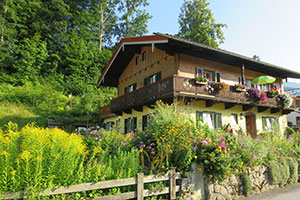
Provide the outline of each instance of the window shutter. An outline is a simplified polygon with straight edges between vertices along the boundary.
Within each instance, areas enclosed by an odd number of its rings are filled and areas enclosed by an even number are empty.
[[[137,86],[137,84],[135,82],[133,85],[133,91],[136,90]]]
[[[128,122],[128,118],[124,120],[124,132],[127,133],[128,133],[128,127],[129,123]]]
[[[156,74],[156,81],[162,80],[161,79],[161,74],[163,73],[159,72]]]
[[[137,130],[137,117],[134,117],[133,120],[133,126],[132,130],[135,131]]]
[[[215,75],[215,81],[217,82],[221,82],[221,73],[220,72],[216,72]]]
[[[195,75],[200,76],[203,74],[203,69],[199,67],[196,67],[196,70]]]
[[[196,111],[196,126],[198,127],[199,126],[199,122],[201,122],[202,125],[203,121],[203,112],[201,111]]]
[[[262,124],[263,130],[266,130],[266,118],[264,117],[262,117]]]
[[[148,78],[145,78],[144,81],[144,86],[148,85]]]
[[[216,113],[216,121],[215,119],[216,123],[215,128],[220,129],[222,129],[222,113]]]
[[[147,120],[148,116],[147,115],[143,115],[142,120],[142,130],[145,131],[147,127]]]
[[[125,87],[124,90],[124,94],[127,94],[127,88],[129,87]]]

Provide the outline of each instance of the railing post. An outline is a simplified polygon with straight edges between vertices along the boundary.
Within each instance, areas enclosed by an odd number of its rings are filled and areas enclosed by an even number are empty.
[[[138,173],[137,176],[137,200],[143,200],[144,198],[143,194],[144,188],[144,174],[142,173]]]
[[[170,200],[175,200],[176,198],[176,183],[175,172],[176,174],[175,168],[171,168],[170,173],[170,182],[169,186],[170,190],[169,193],[170,191]]]

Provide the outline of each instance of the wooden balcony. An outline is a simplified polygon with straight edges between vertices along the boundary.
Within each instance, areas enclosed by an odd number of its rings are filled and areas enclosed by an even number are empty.
[[[202,85],[196,84],[194,79],[173,75],[150,85],[145,86],[132,92],[111,100],[110,112],[117,114],[121,114],[122,112],[131,113],[131,110],[142,111],[143,106],[148,106],[153,104],[160,99],[173,102],[174,97],[185,97],[185,99],[206,100],[206,106],[209,107],[217,103],[224,103],[224,108],[228,109],[238,104],[243,105],[243,111],[250,110],[253,106],[258,106],[258,112],[262,112],[270,108],[272,113],[276,113],[281,111],[286,114],[292,111],[296,108],[296,102],[294,98],[291,108],[283,108],[282,102],[275,97],[273,98],[269,98],[263,103],[254,98],[246,92],[237,92],[234,90],[234,86],[230,86],[230,89],[224,92],[215,90],[208,89],[214,87],[214,83],[208,83],[208,85]]]

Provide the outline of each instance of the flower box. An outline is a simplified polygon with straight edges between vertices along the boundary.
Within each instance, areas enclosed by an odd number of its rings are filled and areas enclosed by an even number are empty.
[[[235,91],[240,92],[245,92],[246,90],[246,88],[235,88]]]
[[[208,84],[208,80],[207,82],[198,81],[195,81],[196,84],[201,85],[207,85]]]

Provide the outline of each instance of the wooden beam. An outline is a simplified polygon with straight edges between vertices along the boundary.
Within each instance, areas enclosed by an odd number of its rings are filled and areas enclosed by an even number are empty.
[[[278,112],[282,109],[276,108],[271,108],[271,114],[279,113]]]
[[[133,107],[134,110],[139,112],[143,112],[143,106],[137,106]]]
[[[132,110],[130,109],[126,109],[125,108],[124,113],[128,114],[132,114]]]
[[[247,111],[251,109],[252,109],[253,105],[243,105],[243,111]]]
[[[229,109],[235,106],[237,104],[231,103],[224,103],[225,107],[225,109]]]
[[[122,111],[117,111],[119,112],[112,112],[112,113],[117,115],[118,116],[122,116]]]
[[[259,106],[258,108],[258,112],[263,112],[267,110],[268,108],[269,107],[265,107]]]
[[[242,64],[241,71],[241,81],[242,83],[241,84],[245,85],[245,69],[244,64]]]
[[[206,100],[206,107],[212,107],[216,102],[212,100]]]

